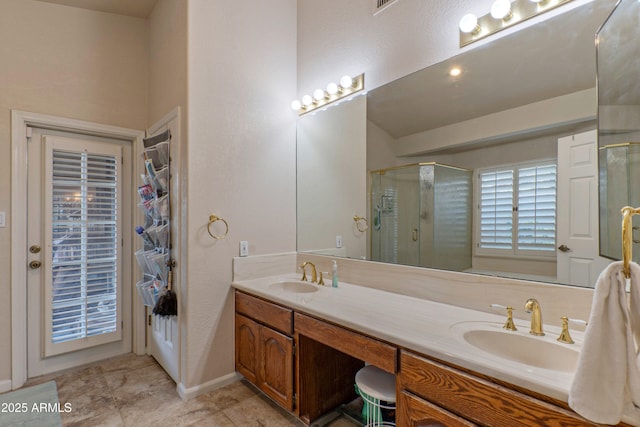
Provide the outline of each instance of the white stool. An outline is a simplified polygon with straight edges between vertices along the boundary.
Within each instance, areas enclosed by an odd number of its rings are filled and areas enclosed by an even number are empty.
[[[395,426],[395,418],[383,420],[383,411],[389,413],[395,414],[396,391],[395,380],[395,376],[380,369],[372,365],[368,365],[358,371],[355,377],[356,388],[358,393],[363,398],[364,402],[363,414],[367,427],[391,426]]]

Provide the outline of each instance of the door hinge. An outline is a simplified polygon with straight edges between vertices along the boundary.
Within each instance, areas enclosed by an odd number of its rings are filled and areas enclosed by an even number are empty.
[[[295,392],[292,397],[292,403],[294,408],[296,407],[297,401],[297,395]]]
[[[296,343],[293,343],[292,348],[292,353],[294,357],[296,356],[297,352],[297,347]]]
[[[26,128],[26,138],[31,138],[32,136],[33,128],[29,127],[28,125]]]
[[[152,318],[150,314],[148,316],[148,326],[151,326],[152,324]]]

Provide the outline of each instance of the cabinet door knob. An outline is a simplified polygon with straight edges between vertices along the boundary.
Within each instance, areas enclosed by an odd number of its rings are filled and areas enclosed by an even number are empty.
[[[29,249],[30,253],[35,254],[40,252],[41,251],[41,247],[38,245],[31,245]]]
[[[34,260],[29,263],[29,268],[33,270],[40,268],[41,264],[41,262],[36,260]]]

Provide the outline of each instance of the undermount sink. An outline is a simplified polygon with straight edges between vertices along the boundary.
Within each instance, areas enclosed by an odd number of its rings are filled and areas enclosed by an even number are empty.
[[[269,287],[274,290],[292,293],[308,293],[317,292],[318,288],[318,285],[302,281],[283,281],[272,283]]]
[[[555,341],[552,337],[537,337],[521,331],[508,331],[499,326],[493,324],[489,325],[484,324],[478,327],[467,324],[463,328],[462,337],[466,342],[483,351],[508,360],[539,368],[565,372],[571,372],[575,371],[579,354],[578,349]]]

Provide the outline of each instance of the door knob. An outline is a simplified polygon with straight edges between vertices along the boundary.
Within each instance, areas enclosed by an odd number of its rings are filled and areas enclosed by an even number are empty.
[[[564,244],[560,246],[559,245],[558,249],[563,252],[567,252],[571,251],[571,249],[565,245]]]
[[[34,260],[29,263],[29,268],[33,270],[41,267],[41,262],[36,260]]]
[[[32,245],[31,247],[30,245],[29,251],[34,254],[36,254],[40,252],[41,251],[41,247],[38,245]]]

